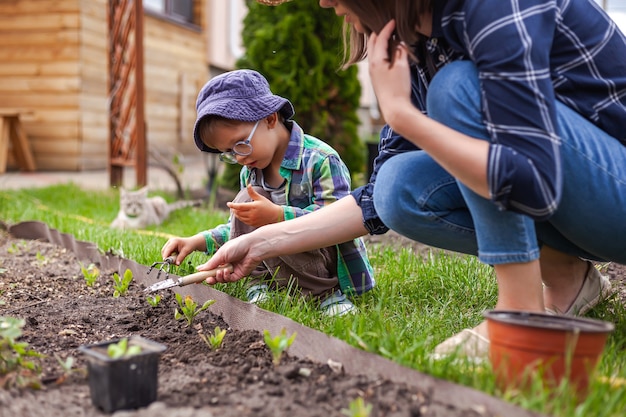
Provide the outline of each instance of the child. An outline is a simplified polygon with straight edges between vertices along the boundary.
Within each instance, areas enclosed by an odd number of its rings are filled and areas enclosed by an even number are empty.
[[[320,140],[306,134],[291,118],[294,114],[293,106],[287,99],[273,94],[266,79],[258,72],[251,70],[237,70],[214,77],[201,90],[196,103],[197,119],[194,129],[194,141],[201,151],[217,153],[222,161],[243,166],[240,173],[241,189],[233,202],[227,204],[231,211],[228,223],[186,238],[171,238],[162,248],[163,259],[175,253],[177,266],[192,251],[202,251],[212,254],[229,239],[248,233],[261,226],[303,216],[350,194],[350,176],[347,168],[335,150]],[[347,296],[360,294],[374,288],[373,272],[361,238],[301,253],[267,259],[250,274],[252,283],[247,292],[249,302],[257,303],[266,299],[270,288],[287,287],[292,279],[303,295],[319,298],[322,312],[328,315],[343,315],[356,309]]]

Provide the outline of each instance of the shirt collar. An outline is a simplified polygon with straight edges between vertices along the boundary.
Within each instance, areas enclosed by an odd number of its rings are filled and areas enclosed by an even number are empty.
[[[302,157],[304,150],[304,133],[301,127],[294,121],[288,121],[286,124],[287,128],[291,130],[290,140],[280,167],[291,170],[296,170],[300,169],[302,162]]]

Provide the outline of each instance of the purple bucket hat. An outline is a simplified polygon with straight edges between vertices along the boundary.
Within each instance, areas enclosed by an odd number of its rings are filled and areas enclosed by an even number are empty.
[[[248,122],[256,122],[276,112],[280,113],[286,120],[291,118],[296,113],[290,101],[271,92],[268,81],[257,71],[246,69],[225,72],[213,78],[200,90],[196,103],[197,117],[194,128],[194,138],[196,146],[203,152],[219,153],[219,151],[208,147],[201,140],[198,129],[200,120],[208,116],[218,116],[232,120]]]

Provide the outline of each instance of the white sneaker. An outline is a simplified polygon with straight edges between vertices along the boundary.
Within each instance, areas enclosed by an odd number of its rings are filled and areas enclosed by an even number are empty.
[[[330,296],[321,302],[320,307],[324,315],[329,317],[340,316],[347,314],[356,312],[357,310],[356,306],[339,290],[338,290]]]
[[[246,295],[249,302],[253,304],[258,304],[267,301],[269,298],[269,289],[268,285],[264,284],[258,284],[252,286],[247,289]]]

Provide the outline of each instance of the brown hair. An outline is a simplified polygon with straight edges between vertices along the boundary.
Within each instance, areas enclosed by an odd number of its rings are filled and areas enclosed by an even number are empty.
[[[202,142],[207,146],[213,148],[207,144],[210,143],[217,125],[225,125],[234,127],[246,122],[243,122],[234,120],[215,115],[211,115],[202,118],[198,123],[197,131]]]
[[[344,42],[344,49],[343,68],[347,67],[364,59],[367,55],[367,41],[370,34],[379,32],[390,20],[395,19],[396,25],[394,36],[390,40],[388,49],[390,62],[393,62],[394,56],[391,52],[401,42],[416,47],[423,46],[425,37],[414,29],[420,24],[420,16],[433,10],[433,0],[340,0],[341,4],[357,17],[365,30],[364,34],[357,32],[352,25],[344,24],[343,38]],[[410,57],[415,60],[415,56]]]

